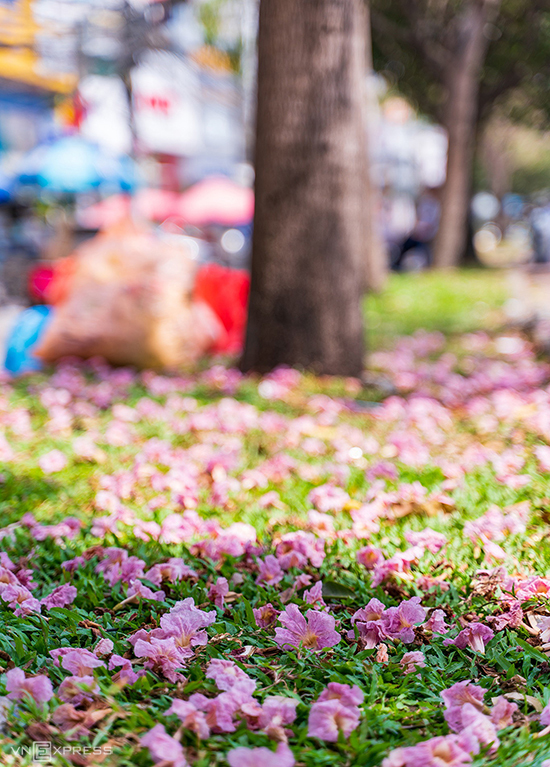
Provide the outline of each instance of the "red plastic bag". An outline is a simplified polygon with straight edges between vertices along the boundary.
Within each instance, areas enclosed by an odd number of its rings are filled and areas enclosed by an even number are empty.
[[[194,290],[194,299],[208,304],[220,320],[225,330],[225,334],[219,338],[213,350],[218,353],[237,353],[242,348],[247,318],[247,309],[250,286],[250,277],[247,271],[233,269],[215,264],[209,264],[202,267],[197,271]]]
[[[46,295],[48,288],[54,276],[55,266],[44,264],[40,264],[31,269],[28,276],[28,290],[29,294],[32,298],[36,299],[41,303],[47,303]]]

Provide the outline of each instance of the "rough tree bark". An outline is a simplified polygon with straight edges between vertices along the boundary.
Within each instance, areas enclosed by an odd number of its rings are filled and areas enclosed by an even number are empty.
[[[446,181],[443,193],[440,225],[434,246],[434,265],[440,268],[455,268],[460,262],[466,247],[468,211],[475,147],[478,102],[481,74],[490,39],[486,34],[486,26],[498,11],[500,0],[474,0],[466,6],[459,23],[456,49],[450,63],[447,76],[447,88],[448,94],[444,120],[449,138]]]
[[[365,71],[364,6],[360,0],[261,0],[260,15],[256,157],[256,207],[253,243],[252,276],[247,333],[241,369],[266,372],[281,364],[303,367],[320,374],[359,376],[363,368],[363,320],[361,302],[364,285],[365,198],[365,175],[366,151],[362,100]]]
[[[382,291],[387,281],[389,266],[389,258],[377,216],[379,207],[379,192],[371,176],[371,165],[370,160],[366,163],[365,172],[365,178],[367,201],[365,209],[366,213],[366,238],[365,242],[366,268],[366,285],[368,290],[375,293]],[[370,7],[367,1],[365,5],[365,40],[366,66],[369,76],[365,93],[365,123],[367,135],[367,157],[370,157],[371,148],[370,143],[377,127],[376,118],[378,107],[378,97],[372,81],[373,70]]]

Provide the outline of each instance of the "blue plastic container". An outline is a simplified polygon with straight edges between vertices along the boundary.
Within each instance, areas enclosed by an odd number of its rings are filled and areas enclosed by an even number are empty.
[[[44,305],[39,305],[23,310],[18,317],[15,325],[8,338],[6,356],[4,365],[6,370],[13,374],[20,374],[40,370],[42,366],[42,362],[32,354],[33,350],[43,334],[50,319],[52,311],[51,307]]]

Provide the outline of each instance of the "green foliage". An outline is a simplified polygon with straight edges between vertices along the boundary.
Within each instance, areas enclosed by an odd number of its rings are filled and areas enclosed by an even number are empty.
[[[457,33],[459,18],[470,3],[478,0],[447,0],[435,3],[430,0],[371,0],[373,49],[375,69],[384,73],[392,83],[422,111],[437,120],[442,121],[449,75],[453,70],[453,51],[458,50]],[[478,117],[484,122],[497,107],[515,119],[545,125],[550,112],[550,9],[546,0],[502,0],[498,15],[485,31],[490,42],[480,85]]]

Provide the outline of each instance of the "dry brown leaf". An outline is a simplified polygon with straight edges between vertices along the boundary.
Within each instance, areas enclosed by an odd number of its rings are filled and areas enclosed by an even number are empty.
[[[510,693],[505,693],[504,697],[510,700],[517,701],[527,701],[539,714],[542,710],[543,706],[540,700],[531,695],[518,692],[514,692]]]

